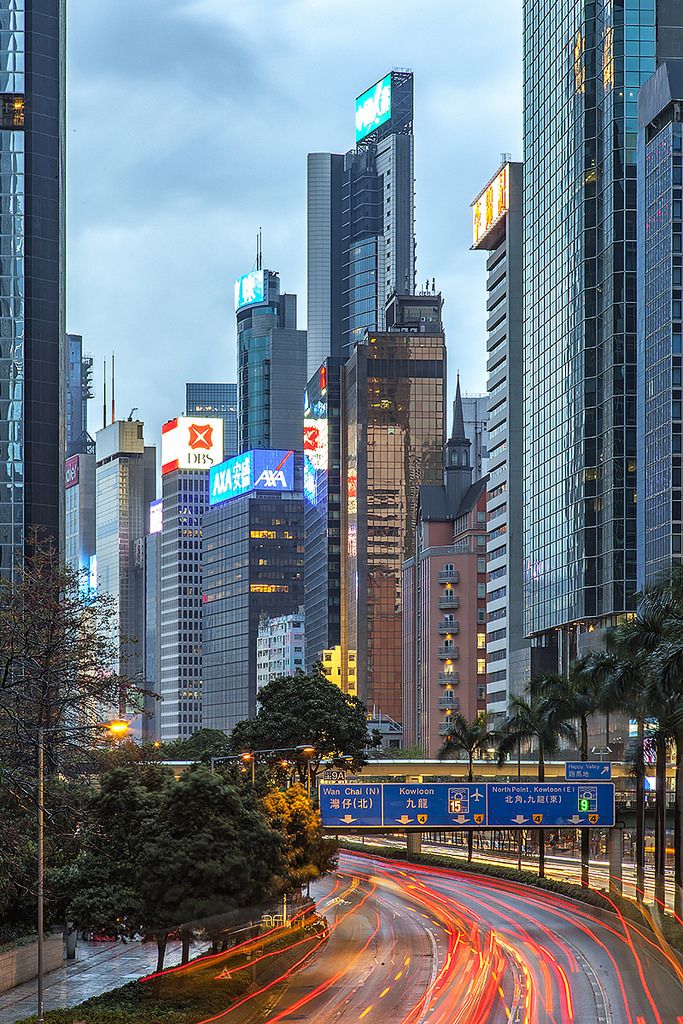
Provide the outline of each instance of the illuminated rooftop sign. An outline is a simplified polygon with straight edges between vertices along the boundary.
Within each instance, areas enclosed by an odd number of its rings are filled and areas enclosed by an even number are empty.
[[[223,420],[216,418],[205,419],[186,417],[178,417],[162,425],[162,475],[180,469],[206,470],[222,461],[223,455]]]
[[[235,310],[237,311],[246,306],[266,302],[268,298],[267,291],[266,272],[262,270],[256,270],[240,276],[235,280]]]
[[[392,89],[391,72],[381,80],[367,90],[356,99],[355,113],[356,137],[357,142],[362,139],[391,118],[392,110]]]
[[[489,232],[507,212],[509,208],[509,165],[505,164],[487,187],[472,204],[473,214],[473,246],[477,247]]]
[[[254,490],[274,493],[294,491],[294,451],[255,449],[228,460],[211,470],[209,481],[209,505],[214,506]]]
[[[161,533],[163,526],[163,499],[159,499],[150,503],[149,510],[149,533],[154,534]]]

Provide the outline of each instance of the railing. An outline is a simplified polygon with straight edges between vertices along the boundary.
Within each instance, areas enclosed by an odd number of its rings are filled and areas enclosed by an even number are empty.
[[[439,583],[459,583],[459,570],[440,570],[438,576]]]
[[[459,647],[448,647],[444,645],[438,648],[438,657],[444,659],[451,658],[455,660],[459,658]]]
[[[459,711],[459,698],[455,696],[442,696],[438,698],[438,708],[443,710],[448,709]]]
[[[455,635],[459,634],[460,630],[459,622],[455,621],[451,622],[445,619],[441,619],[438,624],[438,630],[440,635],[454,634]]]
[[[460,676],[458,672],[451,673],[439,672],[437,678],[439,683],[444,684],[458,685],[460,682]]]
[[[438,609],[459,608],[460,604],[459,596],[451,592],[446,592],[438,599]]]

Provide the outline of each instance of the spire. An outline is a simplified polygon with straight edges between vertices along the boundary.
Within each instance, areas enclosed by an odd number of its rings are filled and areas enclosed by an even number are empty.
[[[460,385],[459,373],[458,372],[456,388],[456,393],[453,408],[453,424],[450,442],[461,443],[467,441],[464,425],[464,416],[463,412]]]

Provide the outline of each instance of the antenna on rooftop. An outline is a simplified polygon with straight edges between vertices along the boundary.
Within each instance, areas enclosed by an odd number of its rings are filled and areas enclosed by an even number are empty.
[[[257,238],[256,270],[262,270],[262,229],[263,228],[259,227]]]
[[[103,405],[102,409],[103,413],[103,418],[102,425],[104,430],[107,424],[107,362],[105,358],[103,365]]]

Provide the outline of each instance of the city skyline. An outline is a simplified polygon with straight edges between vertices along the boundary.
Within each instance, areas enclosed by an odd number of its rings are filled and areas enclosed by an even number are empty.
[[[289,291],[299,294],[301,327],[306,327],[306,158],[309,151],[343,152],[352,145],[354,98],[394,66],[410,66],[415,76],[417,286],[434,277],[445,298],[444,317],[449,344],[449,400],[453,395],[458,368],[464,393],[485,391],[485,299],[483,259],[472,258],[470,203],[507,148],[515,159],[521,156],[521,2],[505,2],[495,26],[485,26],[480,15],[435,2],[429,19],[417,19],[408,49],[401,31],[402,13],[389,5],[327,4],[324,20],[311,4],[280,4],[268,14],[267,50],[278,55],[264,67],[261,40],[254,38],[242,12],[217,4],[148,3],[127,17],[119,5],[72,0],[69,29],[69,273],[68,330],[84,335],[84,348],[95,357],[96,410],[101,407],[101,363],[114,347],[117,357],[117,409],[123,414],[137,405],[152,437],[161,429],[171,399],[182,409],[182,392],[176,380],[236,381],[236,341],[232,303],[233,279],[254,265],[257,229],[262,226],[264,263],[279,269]],[[121,125],[121,51],[131,83],[135,85],[140,123],[125,123],[125,138],[113,154],[110,133]],[[123,373],[133,354],[154,386],[141,393],[134,375]],[[495,45],[499,62],[483,76],[477,55]],[[454,66],[450,40],[464,37],[473,41]],[[238,163],[231,157],[248,125],[250,141]],[[473,154],[464,143],[486,125],[485,138]],[[193,114],[181,133],[170,107]],[[271,151],[277,151],[278,188],[265,187],[274,166]],[[327,73],[333,51],[345,53],[344,64]],[[173,54],[182,52],[188,65],[179,71]],[[209,76],[214,83],[211,93],[203,88]],[[183,247],[173,245],[182,230]],[[156,29],[141,32],[148,20]],[[241,68],[239,82],[230,66]]]

